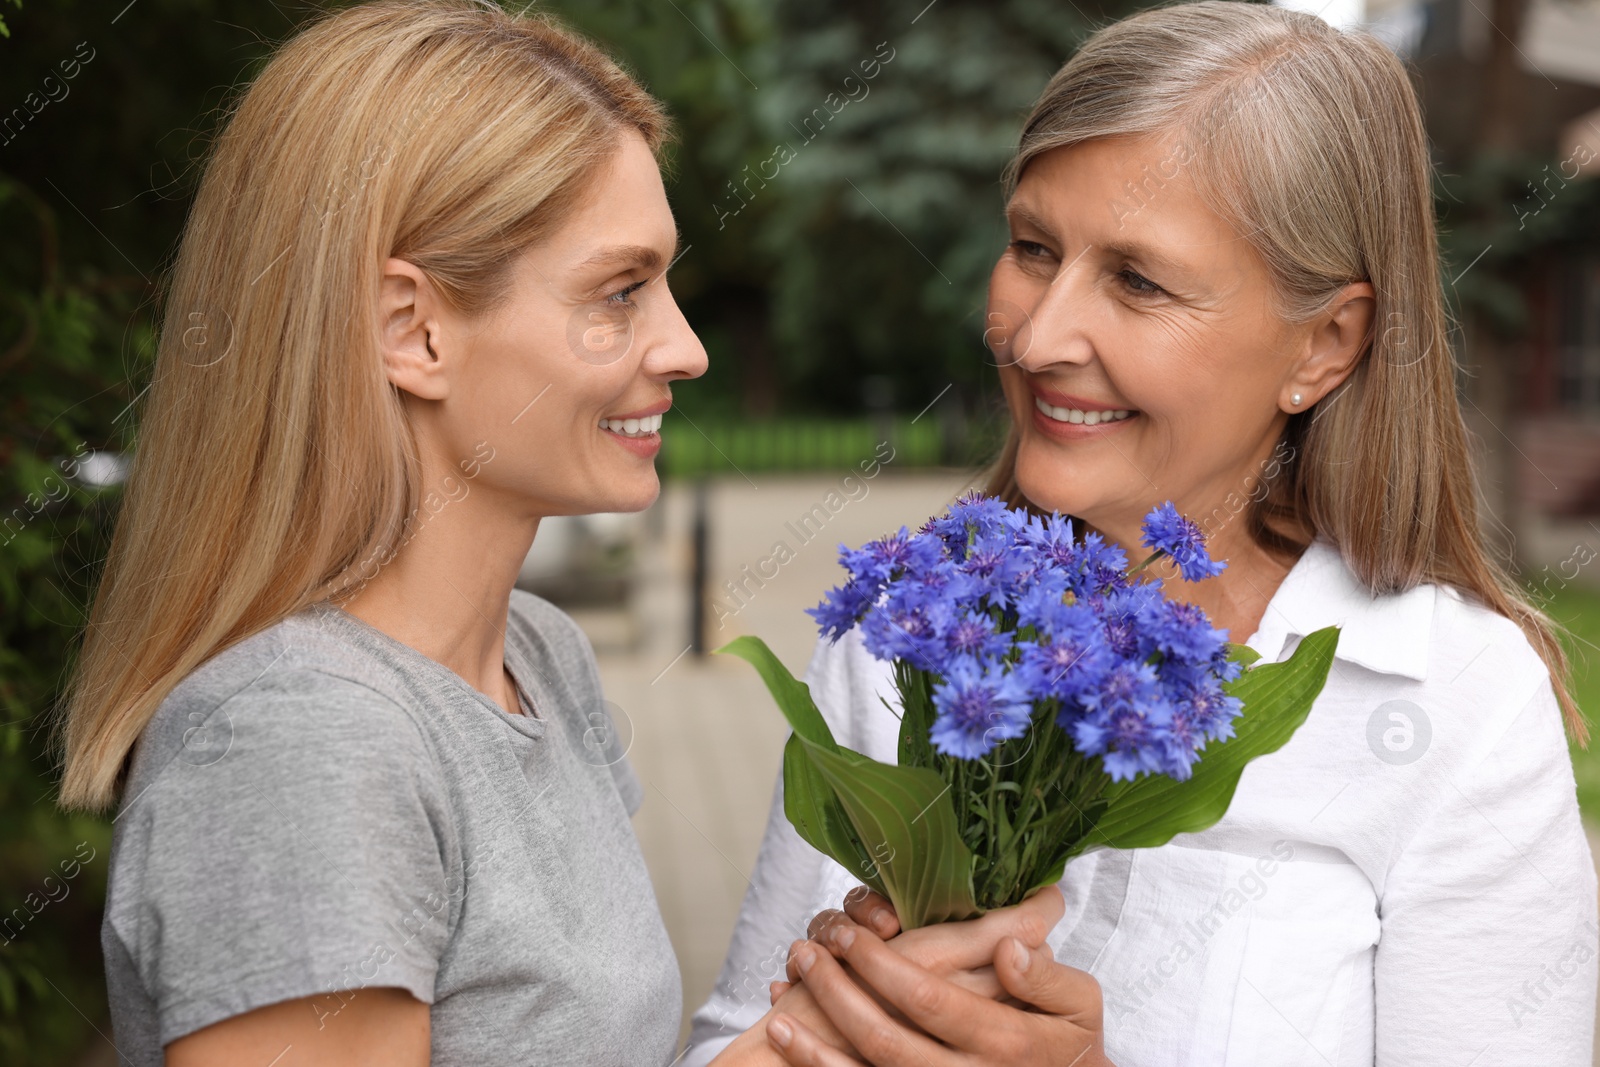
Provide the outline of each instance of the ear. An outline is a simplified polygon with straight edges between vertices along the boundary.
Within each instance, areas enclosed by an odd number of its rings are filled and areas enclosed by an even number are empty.
[[[1334,297],[1325,310],[1309,323],[1302,358],[1293,375],[1285,384],[1279,401],[1282,408],[1290,413],[1308,410],[1312,405],[1338,388],[1354,369],[1371,340],[1376,306],[1374,287],[1367,281],[1346,284]],[[1293,404],[1291,398],[1294,393],[1301,394],[1301,403]]]
[[[448,396],[454,361],[443,342],[440,320],[443,303],[427,276],[419,267],[405,260],[391,257],[385,261],[380,290],[380,316],[383,360],[387,379],[397,387],[422,399],[441,400]]]

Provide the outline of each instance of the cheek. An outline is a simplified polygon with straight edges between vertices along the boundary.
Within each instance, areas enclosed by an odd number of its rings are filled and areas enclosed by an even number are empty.
[[[1227,413],[1239,410],[1258,390],[1265,370],[1253,352],[1259,339],[1237,334],[1185,315],[1143,316],[1127,323],[1123,337],[1114,354],[1127,354],[1125,360],[1106,359],[1108,373],[1124,397],[1134,406],[1160,420],[1184,425],[1194,420],[1209,422],[1226,421]]]
[[[1024,373],[1021,368],[1009,365],[1001,365],[998,370],[1001,387],[1009,410],[1014,420],[1021,421],[1034,404],[1023,380]]]

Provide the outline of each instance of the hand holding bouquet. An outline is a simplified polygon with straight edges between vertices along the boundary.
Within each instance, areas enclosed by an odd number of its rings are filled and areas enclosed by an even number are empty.
[[[1225,566],[1209,559],[1199,529],[1167,504],[1149,513],[1143,530],[1151,556],[1130,570],[1125,555],[1092,532],[1076,542],[1070,522],[1056,514],[1045,519],[972,494],[913,534],[900,532],[840,555],[851,577],[810,612],[832,640],[859,626],[867,651],[891,663],[902,709],[897,767],[838,746],[804,684],[793,678],[759,638],[741,637],[723,648],[756,665],[794,730],[784,754],[785,813],[802,837],[892,901],[905,928],[964,918],[1018,902],[1061,877],[1067,861],[1093,847],[1150,847],[1214,824],[1225,813],[1246,762],[1284,745],[1325,683],[1338,633],[1331,627],[1306,636],[1288,661],[1245,669],[1256,654],[1213,627],[1201,609],[1165,598],[1160,580],[1137,577],[1153,560],[1171,556],[1186,581],[1204,580]]]

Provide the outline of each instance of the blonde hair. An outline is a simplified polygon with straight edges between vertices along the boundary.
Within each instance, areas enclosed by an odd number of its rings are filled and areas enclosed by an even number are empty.
[[[1273,277],[1280,311],[1290,321],[1307,321],[1349,282],[1368,280],[1377,293],[1370,347],[1344,384],[1309,409],[1290,415],[1283,442],[1292,458],[1243,517],[1256,543],[1280,554],[1305,548],[1282,530],[1307,529],[1327,535],[1372,594],[1385,594],[1432,582],[1452,586],[1517,623],[1547,666],[1570,733],[1586,744],[1589,731],[1570,691],[1568,663],[1554,624],[1488,553],[1478,521],[1480,503],[1460,407],[1438,256],[1428,143],[1418,102],[1404,66],[1368,33],[1337,31],[1315,16],[1275,6],[1216,0],[1145,10],[1097,31],[1053,78],[1029,116],[1005,178],[1008,195],[1031,160],[1053,149],[1111,135],[1173,136],[1174,153],[1132,191],[1154,196],[1180,160],[1209,204],[1252,244]],[[1014,479],[1019,434],[1014,424],[989,475],[988,492],[1030,508]]]
[[[658,153],[669,131],[662,107],[597,48],[544,18],[514,16],[488,0],[381,0],[322,17],[283,46],[239,99],[214,144],[170,274],[154,371],[128,485],[59,725],[65,767],[59,802],[70,808],[102,809],[114,803],[132,748],[161,701],[184,676],[221,650],[363,580],[362,563],[391,556],[417,511],[420,471],[404,409],[380,362],[377,302],[383,261],[393,255],[420,266],[450,304],[470,317],[490,312],[507,296],[515,257],[560,225],[630,128]]]

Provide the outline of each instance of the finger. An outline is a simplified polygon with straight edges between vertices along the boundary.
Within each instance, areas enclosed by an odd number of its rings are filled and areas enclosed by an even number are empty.
[[[1103,994],[1097,980],[1088,973],[1057,962],[1048,946],[1030,948],[1014,938],[1002,943],[995,959],[995,972],[1002,986],[1014,997],[1044,1012],[1062,1017],[1085,1030],[1098,1034],[1103,1029]]]
[[[897,947],[916,961],[939,970],[963,970],[979,968],[991,964],[1001,942],[1009,937],[1017,937],[1030,947],[1044,944],[1048,934],[1064,912],[1064,901],[1058,888],[1049,885],[1021,904],[993,910],[974,920],[938,924],[915,931],[915,947],[897,942]]]
[[[923,1034],[895,1021],[843,968],[831,953],[813,945],[795,954],[809,993],[837,1030],[868,1062],[886,1067],[930,1067],[955,1063],[952,1053]],[[905,959],[863,927],[840,928],[838,936],[847,943],[841,946],[854,969],[858,960],[866,960],[875,978],[856,972],[879,995],[936,1038],[950,1023],[935,1017],[939,1011],[974,1012],[994,1004],[943,980]]]
[[[851,920],[874,931],[879,937],[886,940],[900,932],[900,923],[891,902],[867,886],[858,886],[845,895],[844,902],[844,913]]]
[[[769,984],[769,1004],[775,1006],[778,1000],[792,987],[792,983],[785,981],[775,981]]]
[[[786,1063],[803,1067],[855,1067],[863,1062],[829,1045],[793,1016],[786,1013],[778,1013],[767,1023],[766,1032],[769,1043]]]
[[[838,922],[844,921],[846,917],[845,913],[837,909],[828,909],[814,915],[808,924],[807,933],[808,938],[814,939]]]
[[[800,971],[796,962],[796,953],[800,948],[812,942],[804,940],[798,940],[791,943],[786,962],[786,978],[791,984],[800,982]]]
[[[984,920],[993,920],[996,927],[1004,925],[1013,927],[1011,934],[1031,947],[1042,945],[1049,933],[1064,915],[1065,902],[1058,885],[1050,885],[1040,889],[1020,904],[990,912],[984,916]]]
[[[819,928],[811,939],[811,943],[822,945],[832,951],[835,940],[834,935],[843,928],[859,929],[863,928],[859,924],[841,912],[834,912],[832,920]],[[791,946],[791,960],[796,949],[801,942]]]

